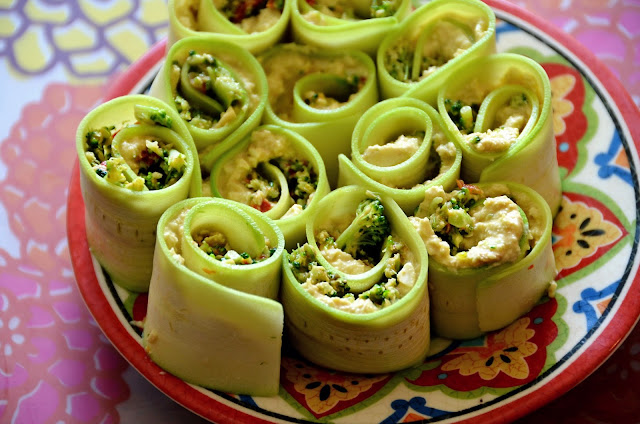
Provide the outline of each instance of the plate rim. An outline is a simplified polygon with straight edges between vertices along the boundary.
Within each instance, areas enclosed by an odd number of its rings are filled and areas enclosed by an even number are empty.
[[[260,412],[228,405],[203,393],[182,380],[164,371],[151,361],[141,345],[122,325],[99,286],[86,237],[84,207],[80,186],[78,160],[76,157],[71,177],[67,201],[67,237],[75,278],[83,300],[98,325],[116,349],[138,372],[163,393],[183,407],[206,419],[223,423],[230,422],[272,423],[254,414]],[[482,422],[507,422],[521,417],[556,399],[584,380],[608,359],[632,331],[640,317],[640,297],[627,295],[622,298],[611,320],[603,326],[600,333],[578,357],[561,370],[551,379],[541,382],[534,388],[506,403],[502,403],[450,419],[459,422],[471,423]],[[612,71],[581,43],[549,22],[505,0],[484,0],[490,7],[518,18],[545,34],[576,57],[586,69],[578,69],[582,72],[589,71],[610,99],[630,135],[629,145],[635,147],[636,156],[628,159],[638,164],[637,151],[640,145],[640,111],[629,94]],[[130,93],[161,63],[167,48],[166,39],[155,44],[146,54],[115,78],[107,90],[104,101]],[[636,270],[628,278],[629,287],[627,293],[640,289],[640,275],[635,257]],[[635,241],[638,241],[640,223],[636,221]]]

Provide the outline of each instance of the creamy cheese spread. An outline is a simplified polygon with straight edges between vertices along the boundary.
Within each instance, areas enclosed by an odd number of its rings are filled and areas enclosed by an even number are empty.
[[[398,186],[393,177],[386,178],[383,176],[377,181],[391,188],[404,188],[409,189],[429,183],[433,178],[446,172],[452,167],[456,160],[457,150],[455,144],[448,140],[440,128],[434,127],[432,135],[431,155],[429,159],[430,163],[424,176],[424,181],[411,187]],[[384,145],[379,149],[384,151]],[[396,146],[393,147],[394,151]]]
[[[509,149],[515,142],[520,133],[519,128],[507,127],[506,126],[495,129],[490,129],[485,132],[476,132],[468,134],[464,137],[465,141],[476,151],[484,153],[496,153],[503,152]]]
[[[194,30],[197,30],[197,22],[196,17],[198,12],[200,1],[198,0],[175,0],[174,6],[174,10],[177,18],[179,22],[187,28]]]
[[[182,255],[182,249],[181,245],[184,234],[184,221],[190,209],[191,208],[185,208],[172,219],[167,222],[164,228],[163,235],[167,248],[172,255],[175,261],[176,261],[180,264],[184,264],[184,258]]]
[[[523,246],[528,249],[528,224],[523,219],[521,209],[508,197],[509,191],[504,187],[504,194],[485,198],[482,193],[473,193],[466,199],[461,190],[455,190],[451,193],[445,193],[441,186],[427,189],[424,202],[420,205],[415,217],[410,217],[410,220],[423,239],[431,258],[449,268],[475,268],[485,266],[494,266],[517,261],[523,254]],[[523,238],[527,238],[524,243]]]
[[[265,8],[260,11],[258,15],[243,19],[239,24],[235,24],[241,29],[248,34],[251,34],[265,31],[274,26],[282,16],[282,14],[279,10],[270,8]]]
[[[320,90],[313,90],[317,97],[309,99],[308,104],[313,107],[321,93],[323,97],[318,103],[321,108],[334,108],[349,102],[359,91],[367,76],[367,68],[351,55],[325,55],[317,54],[316,50],[306,46],[286,45],[273,50],[270,54],[264,55],[259,58],[267,76],[269,91],[269,101],[275,114],[284,120],[292,121],[293,97],[294,87],[298,80],[308,75],[315,74],[325,74],[329,78],[336,78],[344,80],[344,87],[350,92],[345,96],[341,95],[339,99],[335,98],[335,93],[324,93]],[[346,102],[341,99],[346,96]]]
[[[468,134],[464,137],[465,141],[476,151],[486,153],[497,153],[506,151],[514,144],[531,117],[532,111],[532,107],[531,103],[524,94],[518,94],[513,96],[503,105],[496,110],[494,117],[485,117],[485,119],[489,119],[493,118],[493,123],[489,129],[484,132],[475,132]]]
[[[419,81],[431,75],[451,60],[464,53],[478,40],[482,38],[488,29],[488,23],[482,19],[466,19],[455,16],[440,16],[436,21],[419,30],[415,30],[411,36],[401,38],[385,52],[385,67],[392,77],[402,82]]]
[[[326,17],[341,19],[347,21],[353,21],[391,16],[395,13],[400,0],[380,0],[369,2],[357,2],[346,0],[316,0],[308,3],[313,9],[302,14],[304,19],[316,25],[326,25],[327,21]]]
[[[208,230],[205,228],[200,228],[196,233],[191,235],[193,239],[191,242],[196,244],[201,250],[212,258],[217,260],[227,265],[243,265],[250,264],[264,260],[270,257],[273,251],[270,240],[265,236],[265,246],[262,252],[254,257],[252,257],[245,253],[239,252],[233,248],[228,240],[226,235],[216,230]],[[191,208],[185,208],[165,224],[164,230],[162,235],[165,241],[167,248],[175,261],[184,266],[185,260],[182,254],[182,240],[184,237],[184,222]]]
[[[321,250],[321,253],[326,260],[335,268],[345,273],[354,275],[363,273],[372,268],[371,265],[364,263],[362,260],[356,259],[348,253],[334,247],[326,247]]]
[[[362,158],[367,162],[373,165],[387,167],[397,165],[409,159],[419,148],[422,141],[422,137],[401,135],[395,140],[384,144],[368,146],[362,154]]]
[[[336,276],[328,273],[325,268],[316,263],[314,254],[310,247],[306,244],[292,252],[289,263],[294,274],[303,289],[319,301],[335,309],[356,314],[363,314],[375,312],[393,304],[406,295],[416,283],[417,271],[412,254],[403,243],[394,243],[394,252],[387,262],[381,281],[362,293],[351,293],[348,284],[348,280],[343,280]],[[355,269],[350,266],[355,262],[349,254],[350,260],[346,259],[350,264],[347,268],[352,275],[356,274]],[[323,249],[323,253],[333,249]],[[338,258],[343,256],[339,254],[334,255]],[[335,253],[329,252],[330,257]]]
[[[293,203],[282,217],[290,217],[299,214],[313,198],[317,184],[317,177],[309,162],[300,156],[285,136],[270,131],[266,129],[261,129],[253,132],[247,148],[225,162],[220,172],[217,186],[222,197],[249,205],[264,212],[270,209],[277,200],[280,194],[280,190],[289,190]],[[261,164],[273,164],[286,176],[288,187],[273,187],[271,182],[257,172]],[[289,187],[295,181],[295,187]],[[265,201],[270,205],[265,205]]]

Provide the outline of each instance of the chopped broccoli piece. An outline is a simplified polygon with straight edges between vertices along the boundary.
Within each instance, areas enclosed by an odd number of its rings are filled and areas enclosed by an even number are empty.
[[[372,18],[376,18],[392,16],[396,11],[397,7],[396,0],[372,0],[370,9]]]
[[[448,114],[453,122],[463,134],[469,134],[473,129],[477,113],[479,109],[479,105],[475,103],[468,105],[459,100],[454,101],[450,99],[445,99],[445,106]]]
[[[170,117],[165,110],[150,106],[140,105],[134,105],[134,113],[136,118],[141,122],[151,125],[155,125],[155,124],[169,128],[172,128],[172,121]]]
[[[341,233],[336,242],[337,247],[357,259],[366,259],[374,261],[379,258],[384,244],[391,232],[390,224],[385,215],[384,207],[379,199],[375,198],[369,198],[360,202],[356,211],[356,216],[349,226]]]
[[[453,191],[453,195],[450,199],[446,201],[441,197],[436,197],[429,207],[430,211],[429,213],[431,226],[435,233],[443,240],[449,243],[453,255],[457,254],[463,238],[472,233],[474,229],[472,220],[470,215],[470,211],[473,207],[482,203],[483,195],[482,191],[473,185],[468,185],[459,181],[459,190]]]
[[[350,294],[350,288],[348,282],[339,276],[326,271],[322,266],[318,265],[317,259],[313,250],[309,244],[304,244],[291,252],[289,256],[289,262],[292,272],[299,283],[311,282],[313,284],[321,284],[326,283],[326,295],[330,297],[344,297]]]

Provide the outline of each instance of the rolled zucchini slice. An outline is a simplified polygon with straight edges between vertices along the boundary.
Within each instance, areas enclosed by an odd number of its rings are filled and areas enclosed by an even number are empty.
[[[362,373],[378,373],[395,371],[420,363],[426,356],[430,345],[429,298],[427,287],[428,258],[425,247],[402,211],[392,199],[378,196],[361,187],[349,186],[334,190],[320,202],[320,206],[307,224],[307,242],[288,254],[283,262],[284,274],[281,298],[285,313],[286,330],[292,344],[302,356],[319,365],[340,371]]]
[[[148,289],[151,274],[156,225],[163,212],[174,203],[191,196],[200,196],[202,186],[197,155],[190,133],[178,115],[165,103],[149,96],[132,95],[114,99],[99,106],[87,114],[78,126],[76,137],[76,148],[79,159],[81,189],[84,201],[87,239],[92,252],[114,283],[133,291],[143,292]]]
[[[325,164],[330,184],[335,187],[338,173],[337,158],[340,153],[349,154],[351,134],[360,116],[378,101],[378,96],[375,67],[370,57],[360,51],[348,51],[324,50],[312,47],[293,44],[278,45],[258,57],[264,69],[269,87],[269,100],[265,111],[264,122],[287,128],[305,137],[319,152]]]
[[[419,90],[421,99],[430,104],[435,105],[439,88],[450,73],[472,59],[495,53],[495,16],[490,7],[477,0],[435,0],[421,6],[399,25],[386,35],[377,51],[376,60],[382,98],[398,97],[411,90]]]
[[[548,205],[538,193],[523,185],[511,182],[470,185],[460,182],[458,189],[448,192],[439,187],[430,188],[414,216],[409,218],[422,238],[429,254],[429,277],[432,328],[441,338],[468,339],[477,337],[484,333],[505,327],[532,308],[547,291],[556,274],[555,262],[551,244],[552,217]]]
[[[407,0],[374,0],[370,1],[324,0],[295,0],[292,10],[291,21],[294,40],[302,44],[308,44],[327,49],[353,49],[362,51],[373,56],[384,36],[395,27],[411,13],[411,2]]]
[[[190,383],[217,390],[241,394],[268,396],[278,394],[283,323],[283,308],[276,300],[280,282],[284,237],[273,221],[249,207],[222,199],[198,198],[178,202],[166,211],[158,222],[156,247],[143,334],[143,344],[151,359],[165,370]]]
[[[210,183],[213,196],[229,199],[248,205],[274,220],[284,235],[288,250],[305,241],[305,228],[306,222],[317,207],[318,203],[330,190],[323,161],[314,147],[306,140],[296,133],[276,126],[266,125],[257,128],[217,161],[211,173]]]
[[[223,41],[211,36],[200,36],[183,39],[173,45],[167,54],[167,58],[151,87],[150,94],[168,103],[178,113],[189,129],[199,153],[202,170],[207,174],[216,159],[236,142],[260,123],[267,100],[267,88],[266,77],[255,57],[247,51],[229,42]]]
[[[249,2],[234,0],[169,0],[168,6],[169,16],[169,23],[168,48],[180,39],[207,34],[215,35],[217,39],[233,43],[255,54],[265,50],[279,42],[284,36],[289,23],[294,0],[264,0]]]
[[[461,147],[463,155],[461,174],[462,179],[467,183],[501,181],[511,181],[527,185],[542,195],[549,205],[553,214],[557,213],[561,199],[561,189],[553,127],[550,82],[543,68],[533,60],[521,55],[503,53],[476,59],[451,73],[438,95],[438,108],[446,127]],[[417,90],[407,94],[422,98]]]
[[[351,145],[351,160],[344,155],[339,155],[339,186],[359,185],[391,198],[407,213],[411,214],[424,198],[425,191],[429,186],[438,185],[453,190],[459,177],[462,158],[461,150],[456,144],[448,139],[448,134],[443,131],[442,119],[436,109],[417,99],[402,97],[383,101],[375,105],[364,113],[354,129]]]

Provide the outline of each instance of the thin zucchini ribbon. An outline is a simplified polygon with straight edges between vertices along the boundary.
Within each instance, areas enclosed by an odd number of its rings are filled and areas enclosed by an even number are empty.
[[[176,112],[163,102],[149,96],[133,95],[114,99],[99,106],[87,114],[77,128],[76,145],[80,168],[80,179],[85,208],[87,238],[92,252],[114,283],[133,291],[147,291],[151,274],[156,225],[163,212],[173,204],[188,197],[201,195],[202,184],[197,154],[190,133]]]
[[[266,73],[269,89],[269,101],[265,111],[264,122],[280,126],[298,133],[310,141],[320,154],[325,164],[330,184],[335,187],[338,172],[337,158],[340,153],[348,154],[352,132],[360,116],[378,101],[378,97],[375,66],[370,57],[359,51],[348,51],[324,50],[312,47],[293,44],[278,45],[258,57]]]
[[[208,388],[242,394],[269,396],[278,393],[283,323],[283,308],[276,300],[280,284],[284,237],[273,221],[250,207],[223,199],[197,198],[178,202],[166,211],[158,222],[156,246],[143,335],[143,344],[151,359],[164,369],[188,382]]]
[[[267,85],[265,76],[260,65],[251,53],[233,44],[208,35],[183,39],[174,44],[167,54],[167,58],[151,87],[150,94],[170,104],[187,124],[199,153],[202,170],[206,174],[219,156],[260,123],[267,100]]]
[[[273,125],[263,125],[254,130],[217,161],[211,173],[211,191],[213,195],[246,204],[272,218],[283,232],[289,250],[305,239],[305,223],[316,208],[319,202],[330,190],[323,161],[314,147],[305,139],[296,133]]]
[[[460,181],[458,189],[448,192],[439,187],[432,187],[427,191],[424,201],[410,220],[423,239],[429,254],[429,285],[431,301],[431,321],[434,333],[445,338],[468,339],[506,326],[530,310],[548,290],[556,275],[551,236],[552,218],[548,205],[538,193],[523,185],[510,182],[503,183],[465,184]]]
[[[411,90],[420,90],[420,99],[435,106],[438,90],[450,73],[474,58],[488,55],[495,52],[495,15],[489,7],[480,1],[474,0],[435,0],[421,6],[399,25],[386,35],[377,51],[376,62],[382,98],[398,97]]]
[[[553,214],[557,213],[561,199],[561,188],[553,126],[550,81],[543,68],[533,60],[521,55],[502,53],[473,60],[451,73],[438,95],[438,108],[447,128],[461,147],[463,154],[461,176],[466,183],[501,181],[509,181],[521,183],[536,190],[548,203]],[[411,97],[423,98],[418,89],[408,93]]]
[[[373,56],[384,36],[411,13],[411,2],[406,0],[341,1],[309,0],[295,0],[292,10],[291,23],[294,40],[300,43],[312,45],[326,49],[353,49],[362,51]]]
[[[295,0],[257,0],[253,1],[225,0],[169,0],[168,6],[169,16],[169,30],[167,47],[171,47],[178,40],[189,37],[205,35],[212,35],[219,40],[232,43],[246,49],[252,53],[258,53],[276,44],[284,37],[289,24],[293,4]]]
[[[426,356],[430,345],[429,296],[427,289],[428,258],[425,247],[402,211],[393,200],[370,192],[361,187],[347,186],[335,190],[321,200],[319,207],[306,224],[307,242],[285,256],[281,299],[285,313],[285,328],[292,344],[302,356],[315,363],[335,370],[362,373],[378,373],[395,371],[420,363]]]
[[[382,101],[365,112],[358,122],[354,130],[351,143],[351,160],[344,155],[339,156],[339,171],[338,186],[359,185],[392,198],[407,213],[412,213],[416,207],[424,198],[425,189],[433,185],[441,185],[448,189],[454,188],[460,173],[462,154],[456,143],[448,140],[440,115],[433,107],[417,99],[402,97]]]

